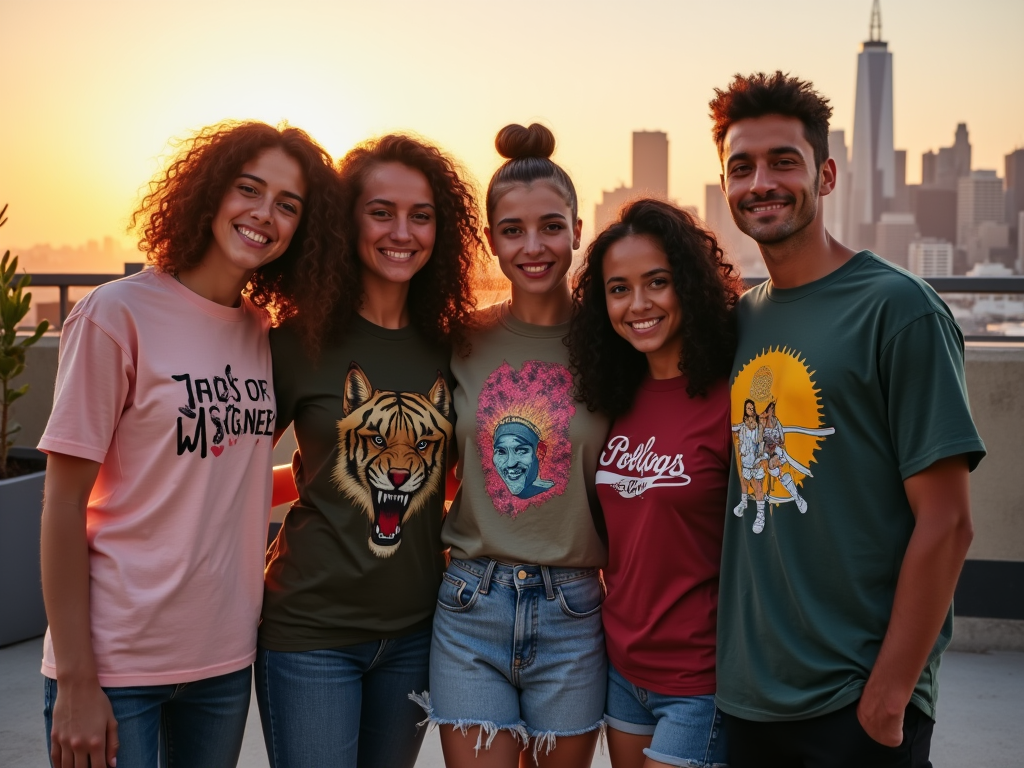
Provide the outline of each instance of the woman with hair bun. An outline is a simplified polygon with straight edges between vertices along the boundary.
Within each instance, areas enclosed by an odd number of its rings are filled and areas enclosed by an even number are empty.
[[[511,281],[511,300],[476,313],[467,356],[454,356],[456,431],[462,483],[441,532],[452,557],[438,593],[431,655],[429,696],[417,697],[441,732],[442,747],[448,768],[467,766],[517,767],[527,746],[539,766],[589,766],[602,723],[607,668],[599,612],[603,593],[598,574],[606,559],[593,484],[597,458],[607,430],[605,418],[573,404],[573,384],[564,340],[573,308],[567,275],[581,232],[576,193],[568,174],[550,159],[556,142],[548,128],[508,125],[497,135],[496,148],[507,160],[495,173],[487,190],[487,239],[504,275]]]
[[[298,449],[291,464],[299,494],[268,554],[265,595],[256,667],[257,695],[271,767],[412,768],[426,730],[416,726],[423,715],[407,694],[426,688],[432,617],[445,560],[440,535],[452,424],[451,345],[460,343],[473,303],[469,280],[481,244],[474,199],[453,161],[435,147],[408,135],[387,135],[352,149],[338,164],[346,196],[338,211],[352,248],[352,277],[309,346],[290,322],[271,333],[279,431],[293,423]]]
[[[333,221],[340,190],[328,155],[301,130],[249,122],[214,125],[184,143],[181,153],[151,185],[132,221],[141,221],[140,249],[147,252],[152,268],[97,288],[75,306],[62,330],[54,407],[39,447],[49,453],[42,521],[42,580],[49,627],[44,643],[44,713],[51,765],[66,767],[234,766],[238,759],[250,700],[270,502],[269,472],[276,411],[268,337],[271,316],[290,317],[298,304],[330,304],[340,289],[340,274],[331,266],[342,252],[342,234]],[[304,328],[318,320],[315,312],[300,318]]]
[[[600,460],[596,483],[608,530],[609,558],[604,572],[607,594],[602,613],[609,660],[606,716],[610,756],[614,768],[666,765],[718,766],[727,763],[721,716],[714,703],[717,599],[730,455],[732,448],[728,378],[736,343],[733,309],[743,286],[713,237],[690,214],[666,202],[644,198],[627,205],[589,247],[574,295],[579,307],[569,335],[570,356],[582,401],[614,420]]]

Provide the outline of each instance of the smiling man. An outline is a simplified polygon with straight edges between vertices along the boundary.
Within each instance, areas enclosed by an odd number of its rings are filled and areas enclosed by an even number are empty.
[[[733,767],[927,766],[935,709],[939,660],[952,632],[951,597],[972,536],[967,477],[985,451],[970,416],[963,367],[963,337],[947,307],[924,282],[867,251],[854,252],[831,237],[824,227],[824,199],[836,185],[836,165],[828,156],[829,103],[807,83],[779,73],[737,77],[709,104],[722,167],[722,187],[738,227],[758,243],[771,279],[744,295],[738,307],[740,337],[731,380],[732,423],[736,445],[728,504],[719,607],[717,704],[724,711]]]

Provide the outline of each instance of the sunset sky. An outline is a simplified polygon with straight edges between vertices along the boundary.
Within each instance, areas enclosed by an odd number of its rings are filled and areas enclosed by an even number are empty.
[[[871,0],[732,0],[728,3],[684,0],[576,0],[330,2],[79,0],[0,0],[0,205],[10,202],[10,220],[0,233],[0,248],[73,244],[114,235],[127,245],[126,222],[141,189],[168,157],[169,140],[225,118],[285,121],[308,131],[336,157],[367,136],[395,130],[414,131],[448,149],[484,185],[498,162],[492,137],[507,122],[543,121],[560,141],[555,158],[574,176],[588,226],[601,191],[630,181],[630,132],[643,129],[667,131],[670,142],[670,194],[681,203],[703,206],[704,184],[718,181],[718,161],[708,133],[707,100],[737,72],[782,69],[813,81],[834,103],[833,127],[852,132],[856,56],[868,32]],[[1003,155],[1024,144],[1024,3],[1019,0],[882,0],[883,35],[894,55],[895,145],[908,150],[908,181],[919,181],[921,152],[952,143],[956,122],[968,122],[976,168],[1003,169]]]

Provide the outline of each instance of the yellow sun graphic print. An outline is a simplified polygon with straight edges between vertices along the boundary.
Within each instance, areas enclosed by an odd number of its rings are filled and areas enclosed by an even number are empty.
[[[731,407],[733,439],[741,485],[741,499],[732,512],[738,517],[746,517],[750,500],[754,502],[754,518],[751,527],[755,534],[761,533],[772,515],[781,510],[808,513],[808,504],[799,491],[808,478],[813,478],[811,464],[824,439],[836,431],[825,425],[821,402],[812,372],[796,352],[787,348],[777,348],[763,351],[740,369],[731,386]]]

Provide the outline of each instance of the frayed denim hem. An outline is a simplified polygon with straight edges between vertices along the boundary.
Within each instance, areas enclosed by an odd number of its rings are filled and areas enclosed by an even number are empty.
[[[522,749],[525,750],[530,740],[525,724],[521,722],[514,725],[500,726],[490,721],[476,721],[467,719],[453,720],[438,719],[434,715],[428,690],[421,694],[411,693],[407,697],[422,708],[428,716],[417,725],[427,725],[431,728],[447,725],[467,736],[469,730],[475,727],[480,728],[475,748],[475,754],[478,755],[481,748],[488,750],[499,732],[504,730],[509,732],[517,742],[522,743]]]
[[[537,731],[529,733],[529,738],[533,743],[532,754],[535,764],[539,763],[538,756],[541,750],[547,755],[556,747],[557,738],[573,737],[590,733],[596,730],[600,730],[599,738],[602,754],[604,754],[604,747],[607,725],[603,718],[587,728],[571,732]]]

